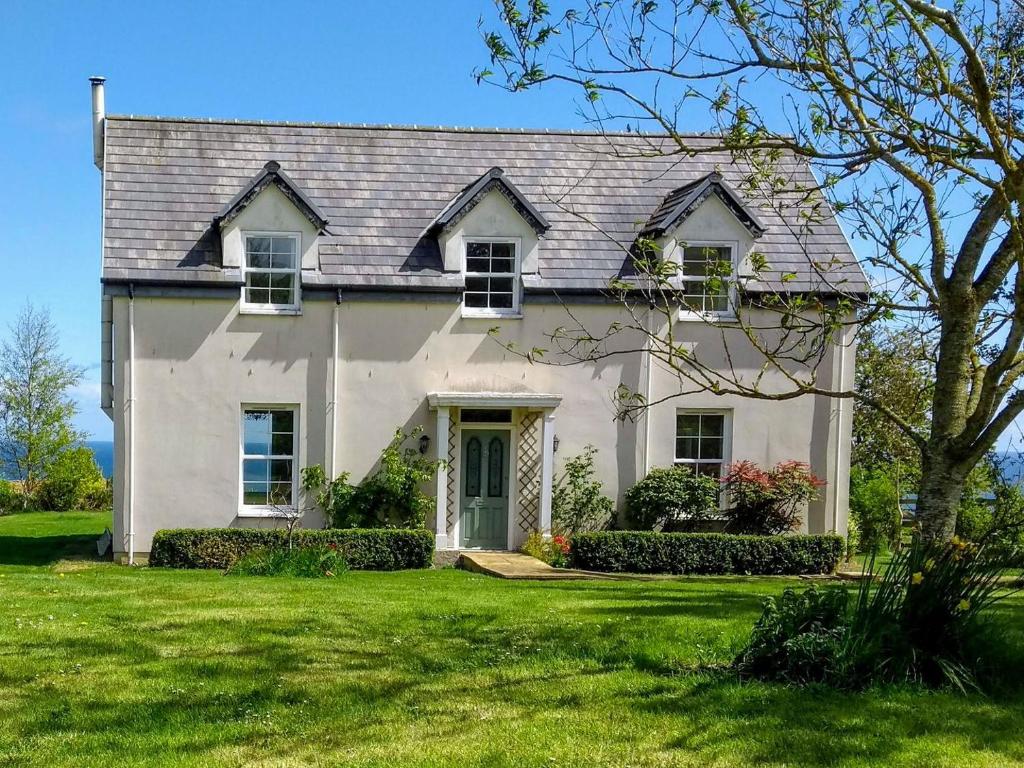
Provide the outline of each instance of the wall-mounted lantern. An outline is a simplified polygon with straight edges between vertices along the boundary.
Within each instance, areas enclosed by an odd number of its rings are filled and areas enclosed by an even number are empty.
[[[419,442],[419,452],[424,455],[428,453],[431,441],[428,435],[425,434],[420,437]]]
[[[559,449],[560,440],[557,434],[553,438],[553,452],[557,452]]]

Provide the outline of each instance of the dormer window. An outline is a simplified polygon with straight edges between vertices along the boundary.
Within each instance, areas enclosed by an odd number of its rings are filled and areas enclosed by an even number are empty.
[[[680,258],[679,278],[681,285],[682,316],[701,317],[719,317],[731,315],[735,301],[733,294],[734,277],[733,246],[728,244],[709,244],[681,243],[679,248]]]
[[[518,316],[520,309],[519,248],[517,241],[494,239],[473,239],[466,241],[465,274],[465,289],[463,299],[463,315],[487,317]]]
[[[245,283],[242,292],[242,311],[260,313],[295,313],[299,311],[299,249],[300,235],[291,233],[246,233],[243,269]]]

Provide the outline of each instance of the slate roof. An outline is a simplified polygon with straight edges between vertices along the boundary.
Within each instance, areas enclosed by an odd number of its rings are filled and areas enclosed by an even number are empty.
[[[444,210],[491,168],[499,167],[548,225],[540,242],[539,275],[525,277],[527,290],[601,291],[610,279],[627,271],[627,252],[641,230],[670,194],[717,171],[736,190],[746,175],[727,153],[652,156],[653,151],[674,149],[667,137],[631,134],[608,136],[593,133],[274,123],[110,116],[106,120],[103,281],[116,282],[237,285],[239,274],[221,270],[216,216],[273,160],[328,223],[320,242],[320,272],[303,277],[305,285],[348,289],[453,290],[459,277],[444,273],[437,240],[426,231]],[[845,237],[827,206],[821,218],[797,216],[800,192],[786,192],[771,206],[744,200],[766,229],[756,244],[773,271],[747,290],[768,289],[865,291],[868,285]],[[796,186],[814,185],[806,163],[788,156],[778,170]],[[690,136],[693,146],[708,145],[713,139]]]

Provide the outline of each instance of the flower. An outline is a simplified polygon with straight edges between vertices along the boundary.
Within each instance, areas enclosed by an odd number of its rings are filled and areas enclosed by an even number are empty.
[[[958,604],[957,608],[961,612],[965,612],[970,609],[970,603],[967,599],[962,599]]]
[[[935,561],[933,558],[929,558],[924,564],[924,572],[928,573],[933,569],[935,565]]]
[[[918,571],[913,574],[911,580],[913,585],[918,585],[922,583],[924,579],[924,576],[922,572]]]

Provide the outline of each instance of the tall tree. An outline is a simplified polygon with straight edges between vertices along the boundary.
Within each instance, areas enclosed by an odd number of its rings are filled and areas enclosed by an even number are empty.
[[[857,348],[856,361],[855,389],[883,403],[907,423],[922,431],[927,427],[934,381],[934,359],[932,346],[927,339],[906,328],[894,329],[881,325],[862,338]],[[852,429],[853,444],[850,463],[869,469],[883,469],[894,477],[918,478],[920,455],[916,445],[901,429],[895,429],[886,415],[866,404],[855,401]]]
[[[82,440],[85,436],[74,429],[72,421],[77,409],[69,391],[80,382],[83,371],[58,353],[59,343],[58,334],[47,310],[27,304],[9,328],[9,335],[0,348],[0,462],[23,483],[26,499],[34,495],[52,464],[66,449]]]
[[[787,392],[765,391],[759,376],[745,377],[679,352],[669,320],[652,333],[641,301],[659,305],[680,300],[658,260],[638,259],[637,268],[653,287],[638,301],[625,288],[617,293],[635,319],[625,325],[646,337],[650,354],[679,375],[682,392],[695,388],[775,400],[811,394],[852,399],[881,413],[917,447],[921,462],[919,514],[926,538],[952,537],[965,478],[1024,408],[1024,268],[1024,127],[1020,118],[1024,96],[1024,55],[1020,0],[1007,7],[999,0],[766,0],[582,0],[555,13],[544,0],[495,0],[501,23],[482,32],[492,61],[477,77],[515,92],[559,82],[581,89],[581,106],[599,127],[653,129],[668,137],[668,146],[652,141],[645,151],[688,157],[726,151],[747,170],[743,193],[767,205],[782,205],[795,189],[782,161],[796,157],[811,162],[820,181],[797,188],[803,211],[799,226],[812,226],[828,200],[868,245],[864,260],[878,289],[870,298],[844,293],[841,283],[831,286],[838,299],[830,304],[783,291],[758,305],[777,314],[772,330],[741,319],[744,335],[789,384]],[[867,393],[818,384],[815,366],[854,310],[863,321],[878,318],[911,326],[935,339],[935,380],[929,422],[922,429]],[[563,350],[582,358],[604,354],[601,340],[624,330],[621,325],[603,334],[570,325],[553,333]],[[709,119],[712,138],[684,133],[700,115]],[[609,151],[629,151],[608,131]],[[723,281],[741,281],[725,272]]]

